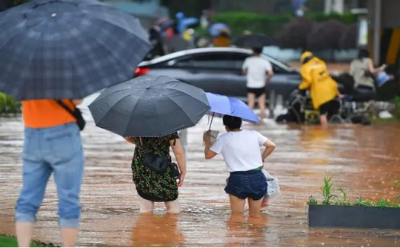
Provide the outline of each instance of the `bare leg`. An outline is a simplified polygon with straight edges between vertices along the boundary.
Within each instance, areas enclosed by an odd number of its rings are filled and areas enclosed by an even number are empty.
[[[179,200],[177,199],[178,200],[167,202],[165,202],[165,205],[167,209],[167,213],[172,214],[178,214],[180,213],[180,209]]]
[[[262,94],[258,99],[258,101],[260,112],[260,117],[261,121],[263,121],[265,117],[266,107],[266,94]]]
[[[63,247],[75,247],[76,242],[78,235],[78,229],[76,228],[61,228],[61,233],[63,241]]]
[[[263,199],[256,201],[250,198],[248,198],[249,210],[250,217],[251,216],[258,216],[260,214],[261,208],[262,203]]]
[[[326,128],[328,127],[328,121],[326,113],[325,115],[320,115],[320,121],[321,127],[325,129]]]
[[[153,212],[154,206],[154,202],[146,200],[147,199],[140,198],[140,213],[149,213]]]
[[[33,223],[24,223],[22,222],[18,223],[17,221],[16,226],[16,233],[19,247],[30,247],[30,245],[33,233]]]
[[[255,94],[251,93],[249,93],[247,94],[248,100],[248,106],[252,109],[254,109],[255,101]]]
[[[231,210],[232,214],[242,214],[244,211],[245,200],[244,200],[232,195],[229,195],[230,199]]]

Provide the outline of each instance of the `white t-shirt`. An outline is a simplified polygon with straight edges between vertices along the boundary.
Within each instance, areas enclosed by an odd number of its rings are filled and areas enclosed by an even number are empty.
[[[220,136],[210,150],[218,154],[222,154],[225,160],[229,172],[243,171],[247,171],[255,169],[263,166],[262,155],[260,148],[268,139],[256,131],[250,130],[243,130],[239,132],[229,132]]]
[[[269,61],[266,60],[260,57],[254,56],[253,56],[246,59],[243,65],[243,69],[247,69],[247,87],[250,88],[261,88],[265,87],[266,83],[267,70],[268,71],[272,71],[272,67]]]

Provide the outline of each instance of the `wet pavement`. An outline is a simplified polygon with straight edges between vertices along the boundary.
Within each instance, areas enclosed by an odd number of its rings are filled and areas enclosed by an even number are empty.
[[[188,171],[185,185],[180,191],[180,199],[183,212],[180,216],[166,216],[162,204],[158,205],[154,216],[139,216],[138,196],[131,181],[130,163],[133,153],[133,146],[127,143],[121,138],[95,127],[90,120],[83,134],[86,157],[86,170],[81,199],[83,205],[82,222],[79,245],[90,246],[396,246],[400,246],[400,233],[395,231],[374,230],[326,229],[308,229],[306,203],[310,194],[320,199],[319,189],[326,174],[332,175],[335,188],[341,187],[350,188],[349,197],[354,200],[361,195],[366,199],[395,199],[400,191],[393,188],[393,181],[400,179],[400,125],[384,125],[368,127],[356,126],[348,126],[334,127],[329,130],[321,130],[315,127],[282,126],[269,122],[262,126],[245,125],[244,128],[256,129],[278,144],[276,151],[267,161],[270,174],[279,178],[283,195],[278,199],[258,218],[230,216],[228,197],[223,191],[227,174],[223,160],[220,156],[212,162],[203,160],[202,132],[208,127],[206,118],[198,126],[188,131]],[[13,216],[15,203],[21,186],[21,169],[22,123],[20,118],[1,118],[0,123],[0,192],[2,198],[0,202],[0,234],[14,234]],[[48,186],[45,201],[41,208],[36,226],[35,239],[45,242],[60,243],[56,214],[57,200],[54,183],[52,179]],[[219,119],[213,123],[213,128],[222,132],[223,128]]]

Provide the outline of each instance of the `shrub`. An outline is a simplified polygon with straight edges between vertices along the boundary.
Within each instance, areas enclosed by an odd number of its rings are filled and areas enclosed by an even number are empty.
[[[308,50],[313,51],[318,51],[334,49],[333,50],[339,49],[340,38],[347,27],[342,23],[336,20],[330,20],[325,22],[314,24],[312,31],[308,37],[307,46]]]
[[[12,114],[21,113],[21,104],[14,99],[16,98],[13,97],[0,92],[0,115],[3,114]]]
[[[308,18],[302,17],[298,17],[293,19],[288,23],[284,27],[281,33],[280,32],[279,43],[282,48],[286,48],[299,49],[305,50],[307,47],[307,41],[308,37],[312,30],[313,26],[313,22]]]
[[[277,38],[280,32],[283,28],[285,24],[293,20],[300,20],[290,14],[275,16],[266,15],[254,13],[244,12],[223,12],[214,16],[211,21],[214,23],[220,22],[225,23],[229,26],[231,30],[233,35],[238,35],[242,34],[244,30],[249,30],[253,33],[259,33],[271,36]],[[335,20],[340,22],[344,24],[348,24],[355,23],[357,19],[356,15],[350,14],[336,14],[336,13],[327,15],[323,13],[310,13],[306,15],[307,19],[317,22],[325,22],[331,20]]]
[[[342,49],[352,49],[357,48],[358,29],[358,25],[356,24],[350,24],[352,25],[345,26],[339,41],[339,48]]]

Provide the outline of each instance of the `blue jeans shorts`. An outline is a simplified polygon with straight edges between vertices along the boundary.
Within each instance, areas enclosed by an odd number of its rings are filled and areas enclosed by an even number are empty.
[[[53,172],[56,185],[59,200],[58,204],[59,226],[62,228],[76,228],[79,226],[81,207],[79,198],[84,169],[84,156],[81,138],[79,129],[76,123],[71,123],[49,128],[25,128],[25,133],[22,157],[23,163],[23,186],[18,200],[16,206],[16,212],[15,217],[17,223],[32,223],[36,221],[36,215],[44,198],[47,182]]]
[[[245,199],[250,198],[256,201],[262,199],[267,192],[267,184],[266,179],[264,175],[261,170],[250,170],[252,171],[239,172],[235,172],[231,173],[227,181],[227,185],[225,188],[226,193],[237,197],[241,199]]]

